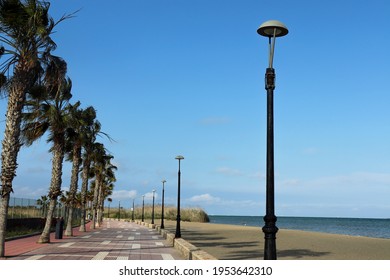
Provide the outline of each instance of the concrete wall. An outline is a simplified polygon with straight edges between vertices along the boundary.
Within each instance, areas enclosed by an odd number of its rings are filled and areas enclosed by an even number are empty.
[[[175,238],[175,234],[171,233],[165,229],[161,229],[159,225],[154,225],[139,221],[135,221],[135,223],[151,228],[155,229],[157,231],[167,240],[168,244],[172,246],[177,249],[186,260],[217,260],[217,258],[193,245],[182,238]]]

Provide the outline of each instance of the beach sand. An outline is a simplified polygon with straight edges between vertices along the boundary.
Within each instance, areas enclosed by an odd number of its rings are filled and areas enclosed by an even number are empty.
[[[278,259],[283,260],[390,260],[390,239],[371,238],[322,233],[280,229],[278,233],[276,242]],[[264,239],[264,235],[260,227],[227,225],[219,224],[187,222],[181,222],[181,230],[182,238],[219,259],[224,260],[248,260],[263,259]],[[176,221],[165,221],[165,228],[174,234]]]

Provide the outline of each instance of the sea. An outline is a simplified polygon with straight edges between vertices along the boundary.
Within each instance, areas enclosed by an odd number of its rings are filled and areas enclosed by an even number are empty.
[[[383,238],[390,239],[390,219],[349,218],[329,218],[307,217],[278,217],[276,225],[280,229],[287,229],[307,231],[328,233],[355,236],[362,236],[376,238]],[[213,215],[209,215],[210,223],[238,225],[245,226],[253,226],[264,227],[264,222],[263,217],[259,216],[233,216]]]

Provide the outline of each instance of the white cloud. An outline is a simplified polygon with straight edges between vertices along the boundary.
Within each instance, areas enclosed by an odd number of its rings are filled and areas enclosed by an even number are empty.
[[[188,201],[195,203],[211,203],[220,202],[221,200],[221,199],[217,197],[213,197],[212,195],[208,194],[202,194],[200,195],[196,195],[188,199]]]
[[[300,186],[298,185],[302,182],[298,179],[293,178],[291,179],[282,180],[280,183],[281,186],[293,187],[294,186]]]
[[[242,176],[243,174],[240,170],[227,167],[218,167],[215,172],[220,174],[232,176]]]
[[[152,200],[153,198],[153,192],[149,192],[144,194],[145,196],[145,200]],[[154,194],[155,200],[157,199],[158,195],[158,194],[156,191]]]
[[[313,186],[329,186],[333,185],[354,186],[364,186],[371,187],[374,185],[390,185],[390,174],[386,173],[381,173],[359,172],[354,173],[336,176],[322,177],[307,182]]]
[[[37,199],[44,195],[47,195],[49,188],[50,187],[41,187],[37,188],[24,186],[15,186],[14,189],[14,193],[10,195],[13,197],[22,198],[28,198]]]
[[[117,192],[114,188],[113,194],[111,196],[112,199],[119,200],[126,200],[135,198],[137,195],[137,191],[133,190],[127,191],[129,190],[117,190]]]

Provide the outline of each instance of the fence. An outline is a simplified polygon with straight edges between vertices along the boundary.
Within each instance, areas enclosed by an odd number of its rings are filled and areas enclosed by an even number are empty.
[[[8,219],[12,219],[35,218],[46,218],[47,214],[48,206],[48,201],[44,202],[36,199],[18,198],[11,197],[9,203],[8,215]],[[56,217],[64,217],[66,220],[67,214],[67,207],[58,202],[53,216]],[[73,217],[81,217],[81,210],[77,208],[73,210]]]
[[[42,217],[43,213],[44,214],[41,210],[45,208],[40,205],[39,206],[37,200],[33,199],[19,198],[10,198],[9,205],[8,214],[8,218],[12,219],[17,218],[35,218]]]

